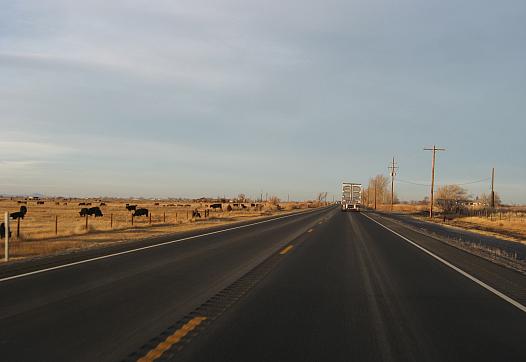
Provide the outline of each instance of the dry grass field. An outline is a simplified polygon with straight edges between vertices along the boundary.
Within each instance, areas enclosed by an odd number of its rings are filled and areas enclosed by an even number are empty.
[[[484,235],[494,236],[517,242],[526,243],[526,213],[524,210],[515,208],[503,208],[493,214],[488,214],[488,216],[468,216],[448,215],[445,222],[442,216],[438,215],[431,220],[424,215],[428,210],[428,205],[394,204],[394,212],[409,214],[421,220],[433,222],[464,229]],[[390,212],[390,205],[377,205],[377,210],[386,212]],[[438,206],[433,209],[438,213],[442,211]]]
[[[480,234],[494,236],[522,243],[526,243],[526,214],[520,213],[504,213],[503,215],[497,214],[487,218],[485,217],[465,217],[446,220],[446,224],[449,225],[466,229],[476,232]],[[436,222],[441,222],[438,220],[433,220]]]
[[[207,203],[194,203],[166,200],[102,200],[106,205],[100,206],[101,200],[70,199],[64,200],[45,199],[43,205],[31,200],[24,204],[28,210],[18,229],[17,221],[11,219],[10,259],[16,259],[59,252],[59,251],[93,247],[119,242],[202,228],[271,215],[291,212],[309,207],[308,203],[281,203],[281,207],[268,203],[261,204],[257,207],[250,207],[251,203],[244,203],[248,208],[232,207],[232,211],[227,211],[227,204],[223,204],[223,210],[216,211],[209,209]],[[0,203],[0,210],[2,222],[6,211],[12,213],[20,209],[19,199],[2,199]],[[103,214],[102,217],[87,216],[88,227],[86,229],[86,218],[79,215],[80,208],[99,206]],[[148,209],[151,216],[134,217],[132,226],[132,214],[125,207],[126,203]],[[192,210],[198,210],[202,218],[192,218]],[[205,217],[204,209],[210,210],[209,215]],[[91,203],[91,205],[79,206],[79,203]],[[3,240],[1,252],[3,258]]]
[[[428,210],[428,206],[426,205],[404,204],[394,204],[393,207],[393,212],[402,213],[418,213],[423,212]],[[390,212],[391,210],[391,205],[389,204],[378,204],[377,206],[377,210],[386,212]]]

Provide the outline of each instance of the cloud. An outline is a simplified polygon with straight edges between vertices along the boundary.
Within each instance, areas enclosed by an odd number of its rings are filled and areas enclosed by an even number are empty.
[[[428,177],[428,155],[417,153],[423,145],[442,141],[453,156],[444,155],[440,176],[455,180],[469,172],[479,174],[490,163],[513,164],[518,171],[501,174],[508,183],[524,176],[523,138],[526,88],[525,48],[517,45],[526,41],[523,17],[526,5],[523,1],[511,0],[506,7],[472,0],[460,4],[451,0],[423,2],[355,1],[237,1],[99,1],[81,2],[49,1],[6,2],[0,15],[0,159],[13,170],[34,170],[34,174],[24,173],[26,185],[44,184],[79,192],[148,192],[147,183],[169,196],[173,182],[181,194],[240,189],[247,185],[277,190],[295,189],[299,183],[305,196],[309,190],[337,190],[341,180],[366,182],[369,176],[385,171],[385,162],[396,152],[408,180]],[[477,147],[491,140],[498,145],[487,149]],[[410,190],[406,193],[420,198],[420,192]]]

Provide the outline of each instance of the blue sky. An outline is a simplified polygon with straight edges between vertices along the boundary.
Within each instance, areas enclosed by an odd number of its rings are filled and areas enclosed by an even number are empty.
[[[340,1],[247,1],[10,1],[0,0],[0,194],[39,192],[57,195],[105,195],[150,197],[255,194],[266,193],[297,199],[312,198],[319,190],[338,195],[341,181],[367,182],[368,177],[386,172],[391,157],[398,158],[400,179],[421,183],[429,183],[431,154],[421,148],[435,144],[448,149],[437,157],[437,183],[464,183],[488,177],[493,166],[497,169],[497,190],[506,202],[526,203],[526,3],[522,1]],[[426,187],[400,183],[397,190],[402,199],[422,199],[428,191]],[[488,191],[488,182],[468,186],[472,194]]]

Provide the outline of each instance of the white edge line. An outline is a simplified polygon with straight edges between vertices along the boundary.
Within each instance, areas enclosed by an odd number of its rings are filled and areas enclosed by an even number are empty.
[[[307,214],[320,210],[313,210],[307,212],[295,213],[248,224],[210,232],[191,236],[183,238],[137,248],[124,251],[78,261],[37,270],[8,277],[1,278],[0,282],[2,282],[25,277],[46,272],[65,268],[104,259],[136,252],[163,246],[201,237],[212,235],[243,228],[287,218],[294,216]]]
[[[499,297],[507,302],[511,304],[520,310],[526,313],[526,306],[525,306],[513,299],[468,273],[456,266],[447,261],[414,242],[395,231],[386,226],[374,219],[364,213],[363,215],[404,240],[414,246],[431,256],[442,263],[466,277]]]

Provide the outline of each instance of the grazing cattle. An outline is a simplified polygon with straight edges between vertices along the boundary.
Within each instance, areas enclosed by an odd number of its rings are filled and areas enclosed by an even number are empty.
[[[1,223],[0,226],[0,237],[2,240],[5,236],[5,234],[6,228],[4,223]],[[11,237],[11,231],[9,231],[9,237]]]
[[[153,206],[159,206],[159,203],[157,202],[153,204],[155,205]]]
[[[10,214],[10,217],[14,220],[18,219],[19,218],[24,219],[25,215],[27,212],[27,207],[25,206],[21,206],[20,209],[20,211],[16,212]]]
[[[64,202],[63,205],[66,206],[69,204],[66,202]]]
[[[77,205],[81,206],[85,206],[87,204],[84,202],[82,202]]]
[[[251,203],[251,207],[256,207],[256,204],[255,203]]]
[[[86,203],[86,206],[91,206],[92,204],[93,203],[90,202]]]
[[[212,204],[211,203],[210,208],[215,209],[221,209],[222,211],[222,204],[220,203],[214,203],[216,204]]]
[[[37,201],[37,205],[44,205],[44,201]]]
[[[245,209],[248,207],[244,204],[241,204],[241,206],[244,210]]]
[[[103,215],[103,214],[99,207],[94,207],[90,208],[82,208],[79,214],[81,217],[85,216],[89,216],[102,217]]]
[[[138,208],[140,209],[135,209],[135,212],[133,214],[134,217],[141,216],[148,216],[149,214],[149,213],[148,209],[144,208]]]
[[[191,207],[191,205],[190,204],[186,204],[183,206],[187,207]]]
[[[137,209],[137,205],[126,205],[126,209],[129,211],[133,211]]]
[[[99,207],[93,207],[89,209],[89,212],[90,216],[93,215],[96,217],[102,217],[103,215],[103,214]]]
[[[233,206],[234,207],[239,207],[239,204],[238,203],[234,203]]]
[[[192,213],[192,217],[196,217],[201,218],[201,215],[197,209],[195,210],[193,210]]]
[[[102,202],[101,201],[100,206],[106,206],[106,203]]]
[[[27,204],[27,201],[17,201],[18,204]]]

